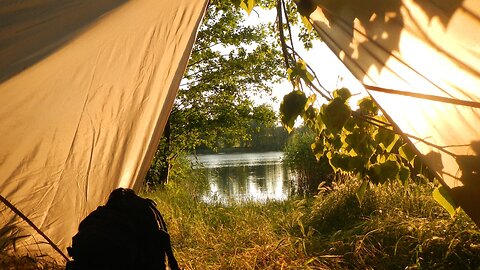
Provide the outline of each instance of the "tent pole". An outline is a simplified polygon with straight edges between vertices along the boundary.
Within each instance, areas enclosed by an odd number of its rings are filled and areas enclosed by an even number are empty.
[[[51,245],[53,249],[57,251],[66,261],[69,261],[68,257],[64,254],[56,244],[44,233],[26,216],[17,208],[1,195],[0,196],[0,201],[3,203],[22,219],[29,225],[39,234]]]

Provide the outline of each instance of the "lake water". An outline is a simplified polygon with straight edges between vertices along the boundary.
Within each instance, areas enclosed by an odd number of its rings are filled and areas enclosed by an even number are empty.
[[[266,152],[264,153],[246,153],[218,154],[198,155],[198,161],[202,166],[207,176],[209,183],[209,191],[203,197],[204,201],[209,202],[220,202],[225,203],[231,200],[238,201],[252,200],[256,201],[275,200],[283,200],[287,199],[292,191],[292,186],[289,180],[290,176],[288,169],[282,161],[283,156],[283,152]]]

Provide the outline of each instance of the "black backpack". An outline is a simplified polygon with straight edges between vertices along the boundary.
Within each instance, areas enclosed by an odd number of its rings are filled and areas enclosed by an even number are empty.
[[[174,270],[179,269],[171,248],[170,237],[163,219],[155,204],[152,200],[139,197],[130,189],[118,188],[111,193],[105,206],[101,206],[91,213],[80,223],[78,233],[72,238],[72,246],[66,249],[73,260],[67,263],[66,270],[131,270],[135,269],[150,270],[166,269],[166,258],[167,256],[169,268]]]

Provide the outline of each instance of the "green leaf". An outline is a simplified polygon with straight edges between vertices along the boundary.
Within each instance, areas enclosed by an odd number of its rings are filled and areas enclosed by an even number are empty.
[[[338,135],[331,135],[332,137],[330,141],[331,146],[335,149],[339,149],[343,147],[342,137]]]
[[[339,88],[341,89],[334,90],[333,93],[333,97],[335,98],[339,98],[343,100],[344,102],[346,101],[352,96],[350,92],[347,88]]]
[[[397,141],[401,138],[400,137],[398,134],[394,134],[394,136],[392,142],[388,145],[386,147],[386,151],[390,153],[395,145],[396,145]]]
[[[302,115],[304,113],[304,109],[307,99],[304,93],[300,91],[293,91],[286,95],[285,95],[283,100],[280,106],[280,113],[281,121],[290,133],[293,128],[296,120],[298,116]]]
[[[324,154],[325,147],[323,141],[324,140],[316,140],[316,142],[312,144],[311,143],[311,148],[317,160],[319,160]]]
[[[381,183],[380,182],[380,177],[379,177],[381,173],[381,168],[379,164],[373,164],[367,171],[367,175],[372,183],[377,184]]]
[[[303,74],[302,79],[308,84],[312,84],[312,83],[314,79],[314,77],[310,72],[306,71],[304,75]]]
[[[314,121],[317,115],[316,114],[314,107],[310,105],[306,109],[305,107],[304,114],[304,118],[306,118],[306,119]]]
[[[339,132],[350,117],[351,115],[351,110],[349,106],[345,104],[343,99],[338,98],[334,98],[329,104],[322,108],[322,119],[328,129],[329,129],[334,133]]]
[[[291,67],[287,69],[287,73],[289,81],[294,82],[296,81],[296,77],[298,77],[298,72],[296,68],[297,67]]]
[[[402,166],[400,169],[399,174],[398,172],[399,180],[405,185],[407,183],[410,176],[410,168],[406,167],[407,166]]]
[[[374,183],[384,183],[387,181],[395,180],[398,176],[400,169],[400,164],[396,161],[391,160],[387,160],[382,163],[377,163],[372,165],[369,170],[368,173],[369,176]]]
[[[344,127],[347,131],[352,132],[353,132],[356,126],[356,122],[355,122],[354,118],[349,118],[345,124]]]
[[[367,189],[369,185],[369,181],[368,180],[364,180],[361,185],[356,192],[356,196],[359,202],[360,206],[362,205],[363,199]]]
[[[252,11],[256,4],[256,1],[254,0],[241,0],[241,2],[239,6],[243,9],[250,15],[251,11]]]
[[[242,2],[242,0],[231,0],[231,1],[236,7],[240,7],[240,5]]]
[[[377,163],[384,163],[387,159],[386,155],[380,154],[382,155],[377,155]]]
[[[305,108],[303,109],[307,110],[308,107],[312,106],[314,102],[315,102],[317,97],[316,94],[313,94],[309,96],[305,105]]]
[[[345,141],[353,148],[355,148],[360,144],[364,143],[365,139],[365,135],[364,133],[354,132],[352,133],[347,135]]]
[[[379,110],[379,109],[371,99],[370,97],[366,97],[358,101],[359,110],[362,115],[377,115]]]
[[[364,168],[367,163],[365,159],[363,157],[357,156],[352,156],[354,157],[349,157],[349,161],[348,168],[349,166],[349,171],[363,171]]]
[[[411,147],[407,144],[403,144],[398,150],[399,155],[403,158],[413,166],[414,166],[414,160],[416,156],[416,154]]]
[[[348,146],[349,148],[347,149],[353,149],[357,155],[360,155],[369,158],[373,153],[375,149],[371,142],[371,138],[369,133],[368,133],[363,130],[357,128],[353,130],[353,132],[347,135],[346,134],[345,142]],[[350,121],[347,121],[347,125],[348,123]]]
[[[331,152],[329,152],[327,156],[329,159],[329,163],[334,170],[336,172],[341,171],[345,172],[349,171],[350,167],[349,166],[349,158],[345,156],[337,154],[331,154]]]
[[[299,60],[298,60],[295,66],[287,70],[288,77],[290,81],[297,85],[299,84],[299,80],[301,79],[306,82],[304,83],[311,84],[313,83],[314,77],[307,69],[307,66],[305,61],[301,59]]]
[[[386,129],[382,128],[379,128],[377,133],[375,136],[375,141],[381,146],[384,151],[390,152],[395,145],[397,141],[398,141],[400,137],[391,130]]]
[[[321,117],[321,114],[319,114],[316,116],[315,123],[315,130],[317,133],[318,134],[322,133],[322,132],[325,128],[325,123],[324,125],[323,121]]]
[[[381,171],[382,175],[380,176],[381,180],[383,178],[386,180],[392,180],[396,179],[400,170],[400,165],[397,161],[387,160],[387,161],[381,164]]]
[[[305,61],[301,59],[299,61],[298,59],[296,66],[299,77],[304,80],[307,84],[311,84],[313,82],[314,78],[314,76],[307,70],[307,66]]]
[[[296,0],[297,8],[298,12],[303,16],[308,16],[313,12],[314,12],[317,7],[314,1],[308,1]]]
[[[433,197],[435,201],[440,204],[443,208],[447,210],[451,217],[455,217],[454,216],[456,212],[457,206],[449,194],[446,188],[442,186],[438,186],[440,187],[435,188],[432,194]]]

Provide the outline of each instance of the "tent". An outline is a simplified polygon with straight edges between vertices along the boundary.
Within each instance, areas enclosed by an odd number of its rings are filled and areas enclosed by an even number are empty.
[[[207,5],[207,0],[179,0],[175,1],[159,0],[25,0],[21,1],[2,1],[0,7],[0,194],[4,200],[0,205],[1,217],[0,228],[7,224],[16,224],[34,236],[16,245],[33,252],[39,248],[43,253],[56,254],[43,236],[32,230],[32,224],[45,234],[58,249],[64,252],[82,219],[99,205],[105,202],[110,192],[117,187],[139,188],[148,169],[170,111],[194,42],[196,32]],[[11,204],[29,220],[30,226],[3,203]]]
[[[363,85],[385,114],[404,136],[416,149],[428,166],[441,179],[453,198],[479,226],[480,223],[480,140],[480,89],[480,1],[474,0],[396,0],[388,1],[315,0],[311,1],[300,1],[299,6],[303,7],[321,38]]]
[[[63,252],[70,242],[81,219],[105,200],[111,190],[120,186],[138,189],[152,158],[170,110],[190,53],[207,0],[134,0],[25,0],[1,2],[0,10],[0,196],[1,225],[14,223],[33,235],[21,244],[26,250],[54,254],[52,246]],[[383,111],[406,136],[450,190],[456,200],[479,225],[480,213],[476,208],[480,201],[479,173],[480,131],[476,126],[480,119],[480,52],[480,3],[476,0],[395,0],[389,1],[304,0],[296,1],[325,42],[364,85]]]

